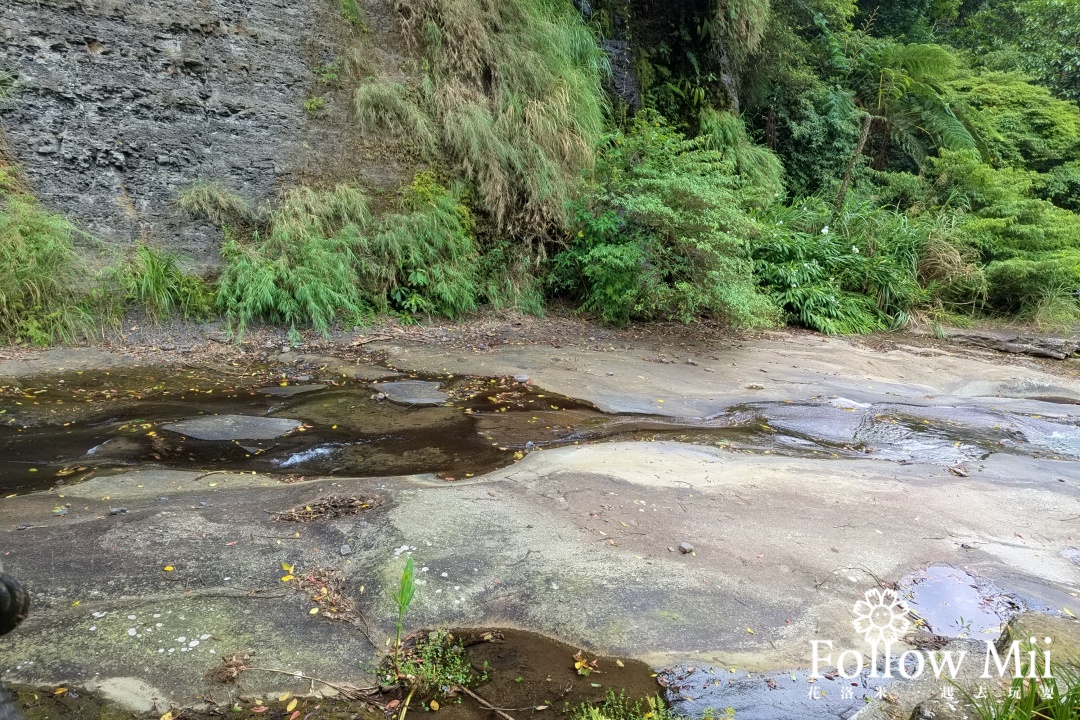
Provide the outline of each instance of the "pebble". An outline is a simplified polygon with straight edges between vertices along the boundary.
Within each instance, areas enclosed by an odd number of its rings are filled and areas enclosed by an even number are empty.
[[[523,374],[518,374],[513,376],[513,380],[518,383],[527,383],[530,379],[529,375]]]
[[[682,542],[679,546],[679,550],[684,554],[689,554],[695,552],[695,547],[691,544],[687,542]]]
[[[123,507],[116,507],[109,510],[110,515],[118,515],[127,513],[127,509]]]
[[[343,544],[340,548],[340,555],[345,556],[352,554],[353,550],[349,544]]]

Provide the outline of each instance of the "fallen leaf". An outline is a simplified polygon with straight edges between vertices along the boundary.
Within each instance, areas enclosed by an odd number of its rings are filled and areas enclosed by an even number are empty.
[[[748,627],[749,628],[746,628],[747,633],[751,634],[755,634],[753,629],[752,631],[752,629]]]
[[[1062,609],[1065,614],[1072,618],[1076,618],[1077,617],[1069,608],[1063,607]]]
[[[170,710],[160,717],[160,720],[173,720],[173,714]]]
[[[167,565],[162,569],[166,572],[173,572],[175,568],[171,565]]]
[[[262,713],[267,711],[269,709],[265,706],[261,706],[253,707],[249,710],[253,713]]]
[[[284,702],[290,698],[291,694],[290,692],[286,692],[278,698],[279,703],[280,702]],[[290,711],[293,708],[289,708]]]
[[[536,706],[535,709],[537,711],[542,711],[548,709],[549,705],[539,705],[541,706]]]
[[[60,695],[65,693],[69,690],[65,687],[61,687],[54,690],[54,695]]]
[[[312,608],[309,612],[310,615],[315,615],[319,613],[319,608],[315,607],[317,608]]]
[[[289,720],[295,720],[300,716],[301,712],[302,711],[296,710],[290,716]]]
[[[621,668],[625,666],[622,660],[616,660],[616,665]]]
[[[432,711],[437,711],[441,708],[440,707],[439,703],[435,700],[431,700],[430,704],[429,705]]]
[[[286,712],[290,712],[294,711],[298,703],[298,699],[294,698],[289,704],[286,708]]]

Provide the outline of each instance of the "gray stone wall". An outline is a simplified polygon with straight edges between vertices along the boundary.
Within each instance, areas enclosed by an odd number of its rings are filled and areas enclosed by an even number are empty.
[[[315,86],[313,68],[336,57],[352,32],[338,16],[334,0],[0,0],[0,68],[17,76],[17,93],[0,108],[0,119],[11,155],[22,167],[33,191],[51,209],[62,211],[87,232],[106,241],[130,244],[141,238],[160,242],[202,268],[218,264],[219,230],[187,216],[174,205],[178,190],[200,179],[217,179],[254,201],[264,198],[320,164],[320,156],[335,154],[342,128],[312,118],[303,105]]]

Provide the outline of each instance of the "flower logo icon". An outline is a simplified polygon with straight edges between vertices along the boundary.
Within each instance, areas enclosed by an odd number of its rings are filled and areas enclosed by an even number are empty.
[[[911,623],[907,616],[908,610],[894,590],[874,588],[867,591],[855,605],[853,611],[856,617],[853,624],[857,631],[864,634],[867,642],[876,647],[880,643],[892,644],[901,638],[911,627]]]

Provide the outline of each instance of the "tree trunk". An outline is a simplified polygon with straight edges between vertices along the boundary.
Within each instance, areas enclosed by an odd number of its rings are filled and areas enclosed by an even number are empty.
[[[872,115],[866,114],[863,119],[862,126],[859,139],[853,155],[844,174],[840,191],[836,203],[837,210],[841,209],[848,190],[853,172],[864,150],[868,140],[873,119]]]

